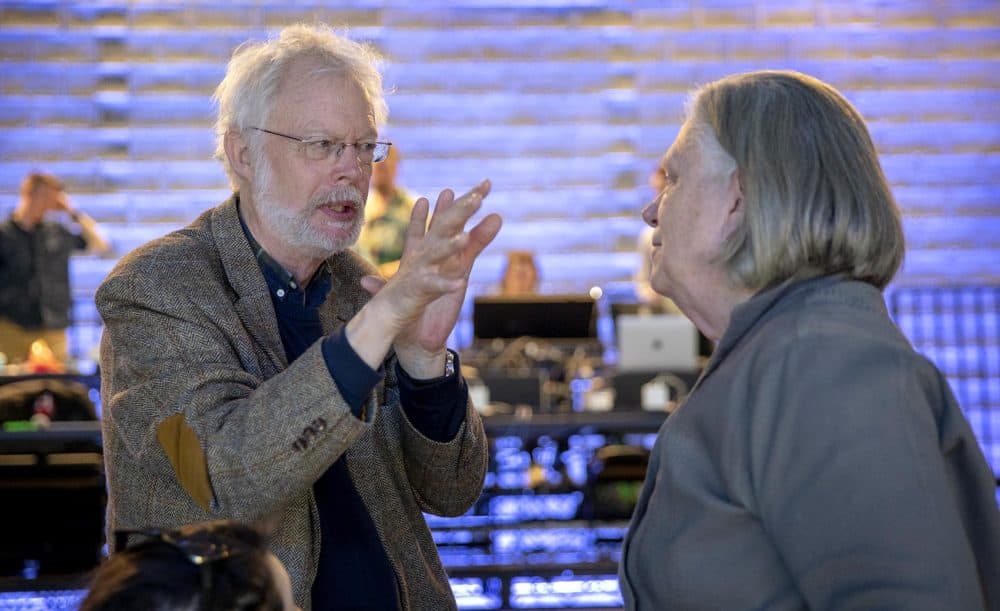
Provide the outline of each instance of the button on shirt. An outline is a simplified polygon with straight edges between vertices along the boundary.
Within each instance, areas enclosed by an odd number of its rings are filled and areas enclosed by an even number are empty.
[[[399,609],[396,577],[370,516],[350,477],[345,453],[314,484],[321,529],[320,559],[312,590],[313,608],[317,610]],[[282,342],[288,361],[292,362],[321,337],[323,355],[334,382],[355,416],[359,417],[367,399],[384,374],[384,369],[373,370],[361,359],[347,341],[343,327],[324,338],[318,308],[327,300],[332,284],[330,267],[325,261],[304,288],[258,244],[244,223],[243,228],[269,288]],[[443,443],[453,438],[464,420],[468,394],[456,357],[456,374],[426,381],[413,380],[397,365],[400,399],[408,419],[425,436]]]

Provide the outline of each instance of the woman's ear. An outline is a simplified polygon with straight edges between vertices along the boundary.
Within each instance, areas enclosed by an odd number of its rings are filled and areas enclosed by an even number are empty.
[[[743,225],[745,210],[743,195],[742,183],[740,170],[738,168],[733,170],[729,178],[729,182],[727,186],[727,201],[730,202],[725,211],[725,218],[722,226],[724,239],[728,239],[737,229]]]

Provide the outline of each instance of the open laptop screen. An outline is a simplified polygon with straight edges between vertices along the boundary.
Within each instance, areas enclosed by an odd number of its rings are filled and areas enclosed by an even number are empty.
[[[616,330],[619,354],[618,367],[619,371],[650,371],[693,370],[698,368],[698,332],[694,325],[685,316],[668,314],[636,315],[623,314],[617,318]]]

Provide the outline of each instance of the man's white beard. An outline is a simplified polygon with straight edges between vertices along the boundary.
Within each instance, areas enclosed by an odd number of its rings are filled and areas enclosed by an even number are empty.
[[[284,244],[311,256],[324,259],[351,246],[358,240],[364,220],[364,208],[365,202],[360,191],[351,185],[337,185],[328,192],[312,199],[305,210],[293,211],[283,205],[280,196],[272,191],[273,176],[271,164],[260,154],[257,165],[258,170],[256,183],[253,187],[253,200],[256,211],[262,222]],[[310,220],[316,209],[330,202],[340,200],[352,201],[355,206],[355,218],[346,235],[339,239],[318,230],[311,225]]]

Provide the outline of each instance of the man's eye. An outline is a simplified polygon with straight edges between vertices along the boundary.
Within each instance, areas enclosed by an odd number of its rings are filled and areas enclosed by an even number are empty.
[[[337,143],[329,140],[318,140],[320,141],[315,141],[311,144],[317,151],[321,151],[325,153],[331,152],[337,147]]]
[[[360,152],[364,154],[372,154],[377,146],[377,142],[361,142],[357,145]]]

